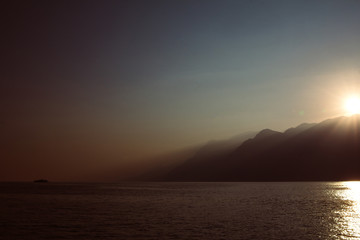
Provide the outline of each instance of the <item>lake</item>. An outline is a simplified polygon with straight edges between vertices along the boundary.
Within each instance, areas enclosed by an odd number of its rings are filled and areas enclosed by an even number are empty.
[[[137,240],[150,239],[257,239],[360,239],[360,182],[305,182],[237,183],[112,183],[0,183],[0,239],[133,239]]]

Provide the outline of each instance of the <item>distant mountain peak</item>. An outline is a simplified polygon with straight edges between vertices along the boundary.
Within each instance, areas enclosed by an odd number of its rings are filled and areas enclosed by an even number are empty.
[[[269,129],[264,129],[260,131],[255,137],[255,139],[257,139],[269,137],[275,135],[280,134],[282,133]]]

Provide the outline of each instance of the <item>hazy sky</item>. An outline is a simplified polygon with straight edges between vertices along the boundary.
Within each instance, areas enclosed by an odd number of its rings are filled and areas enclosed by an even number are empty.
[[[344,96],[360,90],[360,0],[315,1],[267,0],[261,1],[187,0],[157,1],[100,1],[14,1],[3,6],[2,44],[0,82],[0,125],[1,131],[0,180],[26,180],[43,177],[61,180],[73,179],[77,175],[104,169],[130,161],[216,139],[226,138],[248,130],[259,130],[266,128],[281,130],[306,122],[316,122],[331,117],[343,114],[341,107]]]

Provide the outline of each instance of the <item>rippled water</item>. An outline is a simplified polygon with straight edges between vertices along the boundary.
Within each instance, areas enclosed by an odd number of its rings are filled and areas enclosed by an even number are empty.
[[[300,183],[142,183],[120,184],[70,184],[50,183],[46,184],[24,183],[0,183],[0,239],[356,239],[360,238],[360,182],[304,182]]]

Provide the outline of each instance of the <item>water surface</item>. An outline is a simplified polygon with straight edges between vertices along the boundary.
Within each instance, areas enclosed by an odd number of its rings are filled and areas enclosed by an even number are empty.
[[[138,183],[116,184],[81,184],[49,183],[45,184],[25,183],[0,183],[0,239],[172,239],[312,239],[360,239],[360,182],[299,182],[297,183]]]

